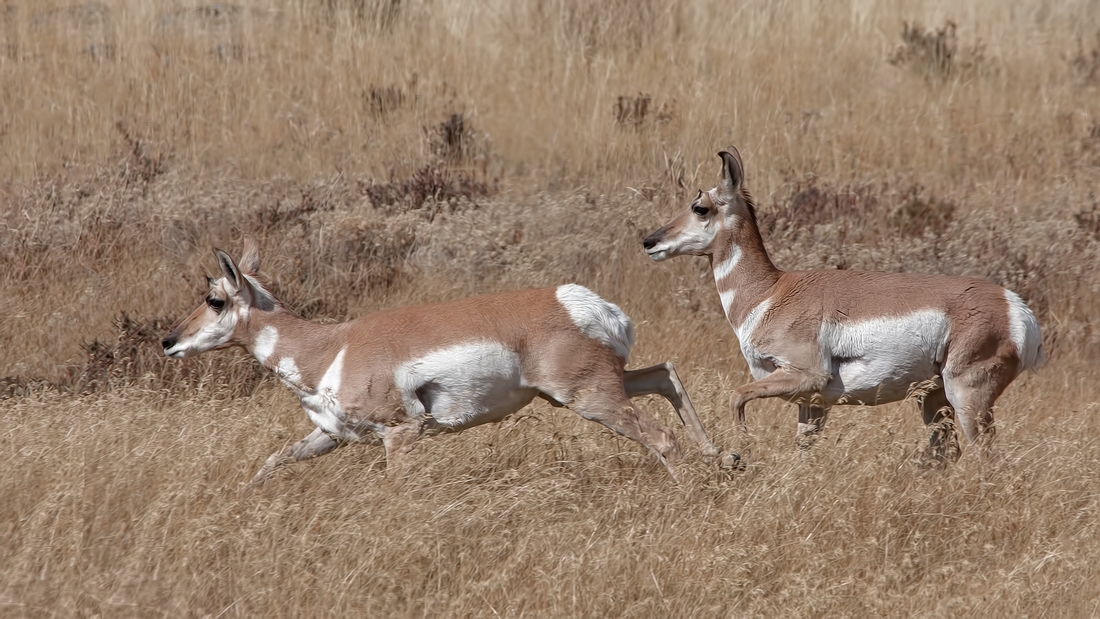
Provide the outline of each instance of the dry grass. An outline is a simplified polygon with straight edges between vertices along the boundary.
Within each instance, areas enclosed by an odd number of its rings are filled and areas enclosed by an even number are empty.
[[[279,1],[199,6],[169,2],[51,5],[13,0],[0,10],[0,422],[0,615],[724,616],[1090,616],[1100,614],[1100,437],[1096,316],[1100,314],[1100,104],[1094,70],[1100,10],[1090,2],[802,2],[594,2]],[[574,280],[621,304],[640,326],[634,365],[672,358],[718,444],[752,451],[749,470],[727,477],[686,447],[691,475],[680,487],[637,445],[540,404],[503,424],[422,442],[404,488],[384,485],[380,449],[356,446],[286,470],[259,493],[241,489],[268,453],[310,430],[293,397],[241,353],[217,353],[183,364],[162,359],[155,343],[169,323],[198,302],[214,245],[235,251],[244,232],[258,236],[275,292],[305,315],[330,322],[385,307]],[[1042,375],[1022,377],[999,402],[997,458],[982,462],[969,450],[955,466],[925,470],[919,457],[925,434],[913,403],[834,411],[826,437],[805,458],[792,449],[794,414],[781,402],[750,409],[751,436],[738,437],[725,398],[748,374],[700,262],[648,263],[639,241],[717,173],[716,151],[729,142],[740,146],[774,260],[784,268],[852,268],[976,274],[1018,290],[1039,314],[1051,360]],[[651,400],[644,407],[671,425],[671,410]]]

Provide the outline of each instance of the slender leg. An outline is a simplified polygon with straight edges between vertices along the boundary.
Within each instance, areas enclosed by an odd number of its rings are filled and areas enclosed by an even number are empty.
[[[968,381],[963,377],[949,377],[944,375],[944,387],[947,398],[955,411],[956,425],[961,428],[969,444],[989,448],[995,436],[993,424],[992,404],[1003,389],[993,385],[984,384],[980,377],[974,380]]]
[[[623,383],[627,397],[632,398],[643,395],[660,395],[667,399],[674,408],[689,435],[700,448],[705,457],[718,457],[721,452],[712,442],[700,421],[687,393],[677,375],[670,361],[651,367],[624,372]]]
[[[681,453],[677,441],[671,431],[642,413],[635,407],[623,390],[604,390],[594,388],[585,390],[579,395],[568,406],[584,418],[597,422],[622,435],[637,441],[651,450],[665,466],[674,479],[679,480],[672,466],[679,460]]]
[[[762,379],[742,386],[735,390],[730,399],[730,405],[734,410],[738,423],[745,430],[745,404],[755,399],[771,397],[782,397],[793,398],[803,394],[819,392],[825,385],[827,378],[823,377],[816,377],[784,368],[779,369]]]
[[[272,474],[276,469],[284,465],[326,454],[343,444],[318,428],[302,439],[287,448],[272,454],[251,481],[251,485],[255,487],[261,486]]]
[[[423,435],[424,425],[419,419],[412,419],[400,425],[391,427],[386,431],[383,441],[385,447],[387,460],[386,473],[386,478],[399,483],[403,481],[406,473],[405,464],[405,458],[412,450],[416,442]]]
[[[799,423],[796,438],[796,445],[801,449],[809,449],[823,433],[830,408],[817,405],[799,403],[798,408]]]
[[[954,411],[940,380],[937,387],[916,398],[926,427],[930,428],[929,448],[931,457],[937,460],[956,460],[960,452],[956,434],[954,428]]]

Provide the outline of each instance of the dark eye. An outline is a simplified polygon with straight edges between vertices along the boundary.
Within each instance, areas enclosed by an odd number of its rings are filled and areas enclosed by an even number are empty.
[[[699,217],[706,217],[709,212],[709,208],[701,205],[696,205],[692,207],[692,211]]]
[[[210,308],[217,312],[219,312],[224,308],[225,302],[224,300],[214,297],[207,297],[206,302]]]

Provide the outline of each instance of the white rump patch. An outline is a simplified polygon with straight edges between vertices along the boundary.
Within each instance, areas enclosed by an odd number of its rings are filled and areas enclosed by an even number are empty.
[[[595,339],[614,351],[625,361],[629,360],[630,351],[635,341],[634,324],[619,307],[606,301],[585,287],[574,284],[558,286],[556,293],[557,299],[567,311],[575,325],[588,337]]]
[[[274,351],[278,338],[278,333],[276,328],[270,325],[262,328],[253,343],[253,354],[262,365]]]
[[[1019,296],[1006,288],[1005,295],[1008,305],[1009,331],[1021,363],[1020,370],[1030,370],[1035,371],[1045,363],[1045,354],[1041,345],[1041,335],[1038,323],[1033,313]]]
[[[528,404],[538,392],[523,379],[520,357],[517,353],[496,342],[480,341],[444,348],[404,363],[394,371],[394,381],[403,398],[407,414],[412,418],[429,413],[440,424],[456,429],[500,420]]]

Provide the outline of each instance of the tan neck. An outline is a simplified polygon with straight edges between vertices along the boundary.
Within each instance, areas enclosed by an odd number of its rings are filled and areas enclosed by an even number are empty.
[[[276,369],[281,358],[294,358],[299,367],[305,367],[305,364],[324,363],[327,358],[332,356],[340,341],[343,325],[322,325],[302,318],[281,307],[269,312],[252,310],[247,328],[247,333],[242,345],[267,368]]]
[[[710,256],[713,275],[727,318],[735,328],[741,324],[749,311],[763,301],[783,273],[772,262],[766,251],[759,230],[753,221],[745,219],[741,221],[738,228],[721,232],[714,242],[715,252]]]

